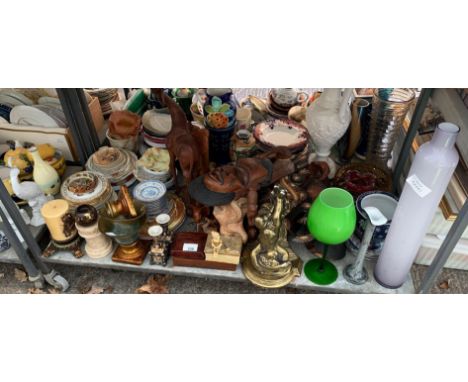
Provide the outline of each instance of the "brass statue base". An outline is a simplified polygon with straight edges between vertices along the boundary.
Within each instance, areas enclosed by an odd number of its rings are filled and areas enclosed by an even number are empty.
[[[141,265],[144,261],[148,250],[148,246],[143,243],[143,242],[139,240],[129,246],[119,245],[112,257],[112,261],[117,262],[135,265]]]
[[[295,277],[300,276],[302,265],[302,261],[289,247],[287,236],[287,226],[286,217],[290,210],[290,204],[287,192],[284,188],[276,185],[270,195],[270,202],[262,205],[255,220],[255,225],[259,230],[258,241],[252,246],[247,247],[243,253],[243,257],[242,266],[245,277],[255,285],[266,288],[278,288],[288,285]]]
[[[43,254],[44,257],[49,257],[59,252],[71,252],[75,258],[81,258],[84,254],[81,249],[81,245],[82,241],[80,237],[76,235],[77,236],[67,243],[63,243],[57,242],[52,240],[44,251]]]
[[[242,270],[246,278],[255,285],[263,288],[267,288],[271,289],[284,287],[291,283],[295,278],[300,276],[302,268],[302,260],[299,258],[292,262],[292,266],[289,272],[283,275],[278,275],[271,272],[263,272],[263,273],[256,269],[251,260],[251,256],[250,256],[252,248],[245,248],[243,252],[242,261]]]

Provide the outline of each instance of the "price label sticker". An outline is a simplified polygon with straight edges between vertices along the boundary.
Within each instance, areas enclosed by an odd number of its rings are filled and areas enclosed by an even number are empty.
[[[194,243],[184,243],[183,246],[183,251],[192,252],[196,252],[198,249],[198,244]]]
[[[432,190],[424,184],[416,174],[412,175],[406,179],[406,183],[408,183],[415,192],[422,198],[423,198],[432,192]]]

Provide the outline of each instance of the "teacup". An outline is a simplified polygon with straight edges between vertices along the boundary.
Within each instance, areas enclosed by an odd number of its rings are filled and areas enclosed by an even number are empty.
[[[308,97],[307,93],[299,91],[298,89],[290,88],[272,88],[270,93],[272,101],[277,105],[283,108],[290,108],[300,103],[305,101]]]
[[[370,259],[378,257],[382,249],[394,214],[398,203],[398,200],[396,196],[390,193],[381,191],[371,191],[362,194],[356,199],[357,219],[356,227],[353,234],[346,244],[348,250],[355,254],[358,252],[367,222],[368,218],[364,210],[365,207],[377,207],[388,220],[386,224],[376,227],[368,248],[366,258]]]

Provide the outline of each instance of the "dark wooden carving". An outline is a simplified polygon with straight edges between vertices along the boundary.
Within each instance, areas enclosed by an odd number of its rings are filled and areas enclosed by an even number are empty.
[[[209,133],[207,129],[195,127],[189,122],[183,109],[170,97],[160,88],[150,89],[161,103],[169,109],[172,121],[172,127],[170,132],[167,136],[166,145],[169,151],[171,164],[170,168],[172,176],[176,179],[176,162],[178,162],[185,182],[183,193],[184,200],[189,208],[189,212],[193,215],[196,221],[201,220],[201,207],[192,201],[191,202],[186,189],[193,179],[207,172],[209,168],[208,150],[209,142]]]

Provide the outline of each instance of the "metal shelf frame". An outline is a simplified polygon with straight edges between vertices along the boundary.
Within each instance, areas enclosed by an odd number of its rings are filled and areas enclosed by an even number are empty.
[[[84,165],[89,157],[101,146],[90,114],[83,89],[79,88],[56,89],[77,149],[80,164]],[[22,218],[4,186],[0,183],[0,196],[4,203],[6,209],[24,238],[30,252],[25,249],[16,236],[3,211],[0,211],[4,224],[6,233],[21,262],[25,267],[31,280],[37,278],[41,279],[41,275],[45,274],[49,275],[54,272],[44,262],[41,256],[42,252]],[[425,274],[419,293],[428,293],[468,224],[468,202],[466,202],[440,248],[434,260]],[[424,111],[430,98],[433,93],[434,89],[423,89],[419,98],[394,171],[394,185],[398,184],[396,180],[400,178],[403,168],[409,157],[412,143],[415,136]]]

